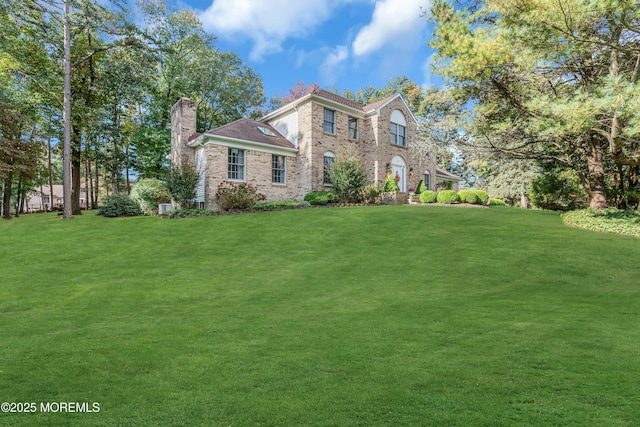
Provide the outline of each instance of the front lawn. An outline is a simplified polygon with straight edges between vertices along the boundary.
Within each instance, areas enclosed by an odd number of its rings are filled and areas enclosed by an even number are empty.
[[[509,208],[476,209],[424,206],[384,206],[282,211],[244,215],[170,220],[144,217],[110,219],[87,214],[65,222],[55,215],[30,215],[0,223],[0,402],[98,402],[98,413],[0,413],[0,425],[205,426],[299,425],[620,426],[635,426],[640,417],[640,240],[634,237],[597,233],[564,226],[558,214]]]

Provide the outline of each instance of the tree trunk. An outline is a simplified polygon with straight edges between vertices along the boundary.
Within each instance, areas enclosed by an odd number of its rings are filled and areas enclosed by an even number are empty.
[[[81,162],[80,157],[81,153],[80,142],[80,136],[78,132],[79,129],[75,129],[72,147],[72,197],[72,215],[82,215],[80,203],[81,181]]]
[[[594,138],[590,144],[590,150],[587,157],[589,175],[588,177],[589,187],[588,191],[590,196],[590,208],[596,210],[603,210],[607,207],[605,174],[603,156],[603,150],[598,140]]]
[[[48,142],[48,161],[49,181],[48,179],[49,189],[50,192],[49,197],[48,210],[53,211],[54,204],[53,181],[52,156],[51,151],[52,150],[51,143],[51,137],[49,137]]]
[[[63,213],[63,219],[70,219],[73,217],[72,208],[71,147],[71,58],[70,47],[71,43],[70,28],[70,11],[69,0],[64,0],[64,17],[63,21],[64,43],[63,66],[63,78],[64,82],[63,99],[63,198],[64,202]]]
[[[96,160],[95,169],[95,192],[93,196],[94,197],[93,201],[95,209],[96,208],[98,207],[99,187],[99,165]]]
[[[525,193],[524,192],[521,196],[521,208],[526,209],[530,209],[531,206],[530,201],[528,195]]]
[[[22,198],[21,200],[22,184],[22,177],[20,176],[18,181],[18,185],[16,198],[15,213],[15,218],[19,217],[21,209],[20,210],[21,206]]]
[[[88,176],[88,185],[86,189],[86,195],[87,204],[91,209],[95,209],[94,199],[93,194],[94,194],[93,185],[93,178],[92,174],[91,161],[87,158],[85,169],[86,167],[86,176]]]
[[[12,188],[13,172],[10,171],[7,175],[4,181],[3,199],[2,208],[2,217],[5,219],[11,219],[10,206],[11,194]]]

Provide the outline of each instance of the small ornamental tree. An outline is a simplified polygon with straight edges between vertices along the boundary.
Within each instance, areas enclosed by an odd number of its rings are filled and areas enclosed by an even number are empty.
[[[395,192],[399,191],[398,183],[397,183],[393,174],[389,174],[385,182],[384,189],[383,187],[383,192]]]
[[[140,206],[143,212],[147,215],[156,215],[158,211],[158,204],[163,203],[169,203],[171,200],[171,196],[164,182],[158,179],[152,178],[148,178],[146,179],[142,179],[133,187],[130,195]]]
[[[420,181],[417,187],[416,188],[415,193],[419,195],[420,194],[425,191],[427,191],[427,188],[425,183],[424,180],[420,180]]]
[[[330,179],[335,191],[344,201],[356,203],[362,201],[362,190],[365,185],[367,177],[365,166],[354,151],[345,148],[339,151],[335,161],[331,164],[329,172]]]
[[[174,200],[179,204],[181,209],[191,209],[192,201],[196,196],[196,189],[199,179],[199,174],[194,165],[190,162],[183,160],[182,164],[178,166],[172,166],[169,171],[165,180],[167,188],[173,200]]]

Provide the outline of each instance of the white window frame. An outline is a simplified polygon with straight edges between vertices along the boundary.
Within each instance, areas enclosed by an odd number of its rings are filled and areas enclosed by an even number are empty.
[[[281,185],[286,185],[286,156],[280,155],[272,154],[272,184]],[[280,176],[281,182],[276,180],[277,176]],[[282,164],[277,160],[282,159]]]
[[[246,150],[236,148],[228,147],[228,180],[233,181],[244,182],[246,179]],[[232,162],[233,158],[240,159],[242,160],[239,162]],[[234,151],[237,152],[237,156],[233,154]],[[237,177],[233,177],[234,173]]]
[[[324,122],[323,126],[324,132],[331,134],[335,134],[336,128],[336,111],[334,110],[329,109],[325,107],[324,110]],[[328,120],[327,114],[330,113],[330,120]]]
[[[431,175],[429,171],[426,171],[425,173],[424,180],[426,187],[427,190],[431,190]]]
[[[390,127],[391,137],[391,144],[402,147],[406,147],[406,126],[392,122]]]

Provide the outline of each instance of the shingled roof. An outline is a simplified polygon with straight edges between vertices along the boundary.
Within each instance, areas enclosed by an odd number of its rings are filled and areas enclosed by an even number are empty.
[[[254,120],[243,118],[219,127],[207,131],[203,134],[232,138],[241,140],[250,141],[271,145],[286,148],[295,149],[296,147],[283,136],[274,128],[265,122],[259,122]],[[268,129],[274,134],[273,136],[267,135],[258,129],[259,127]]]
[[[397,96],[397,94],[392,95],[381,100],[367,105],[363,105],[358,102],[341,96],[323,89],[314,89],[311,93],[318,96],[350,107],[356,109],[366,112],[374,110],[378,108],[386,103],[391,99]]]

